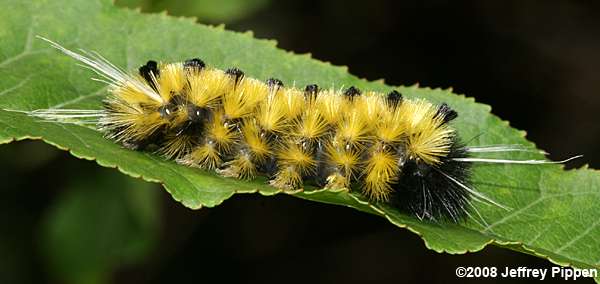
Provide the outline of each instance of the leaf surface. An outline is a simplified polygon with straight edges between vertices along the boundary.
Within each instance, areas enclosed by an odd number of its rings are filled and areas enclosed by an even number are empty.
[[[275,42],[255,39],[248,33],[243,34],[227,31],[222,28],[200,25],[190,19],[170,17],[164,14],[144,15],[134,11],[114,7],[109,0],[75,0],[32,1],[0,0],[4,7],[12,8],[0,10],[0,77],[0,143],[26,139],[41,139],[82,159],[94,160],[102,166],[117,168],[123,173],[149,181],[162,183],[174,199],[193,209],[216,206],[236,193],[260,193],[267,196],[279,193],[260,179],[248,182],[224,178],[198,169],[188,168],[149,154],[127,150],[103,138],[101,133],[81,126],[43,122],[11,110],[29,110],[55,107],[94,109],[100,108],[106,89],[102,84],[90,80],[91,72],[75,65],[75,61],[57,52],[34,36],[40,35],[56,41],[71,49],[81,48],[98,51],[117,66],[131,70],[151,59],[177,61],[198,57],[219,68],[238,67],[251,76],[258,78],[278,77],[289,85],[301,86],[311,83],[337,87],[354,85],[365,90],[389,91],[393,88],[380,82],[367,82],[349,74],[346,68],[338,67],[312,59],[307,55],[297,55],[276,48]],[[507,211],[497,207],[479,203],[474,204],[485,223],[471,220],[461,225],[423,222],[381,204],[369,204],[358,194],[343,192],[327,192],[309,189],[294,196],[315,201],[347,206],[385,217],[393,224],[406,228],[420,235],[428,248],[439,252],[460,253],[479,250],[491,243],[547,258],[556,263],[583,268],[600,268],[600,174],[596,170],[584,169],[564,171],[561,166],[477,165],[474,169],[473,181],[477,190],[512,210]],[[459,112],[459,117],[453,124],[465,141],[472,145],[517,144],[534,146],[524,138],[525,133],[512,128],[505,122],[490,113],[490,107],[446,90],[411,87],[396,87],[404,96],[425,98],[435,103],[446,102]],[[531,153],[510,154],[511,159],[541,159],[542,155]]]

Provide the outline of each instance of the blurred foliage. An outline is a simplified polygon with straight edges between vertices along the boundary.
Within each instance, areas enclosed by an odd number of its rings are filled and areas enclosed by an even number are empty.
[[[85,167],[88,162],[65,158],[66,154],[40,142],[22,142],[0,147],[0,178],[12,181],[0,190],[3,197],[0,201],[0,223],[4,226],[0,239],[0,283],[15,283],[38,282],[37,278],[45,274],[59,283],[109,283],[113,272],[118,269],[142,262],[156,247],[161,225],[160,191],[156,189],[157,185],[125,176],[111,169],[99,168],[90,163],[90,168]]]
[[[35,226],[40,215],[35,208],[48,201],[47,196],[51,190],[47,187],[40,187],[34,180],[41,181],[45,179],[41,171],[47,165],[55,160],[60,151],[42,143],[32,143],[22,142],[0,147],[0,178],[3,182],[0,188],[0,233],[0,283],[21,283],[32,282],[33,275],[31,267],[39,266],[39,262],[31,256],[36,255],[35,240],[30,236],[37,230]]]
[[[115,4],[121,6],[132,8],[140,8],[144,12],[158,12],[167,11],[167,14],[191,17],[197,17],[201,22],[208,23],[231,23],[246,17],[254,13],[269,4],[269,0],[183,0],[179,1],[159,0],[116,0]]]
[[[143,260],[151,251],[157,240],[160,214],[160,208],[157,197],[160,192],[155,189],[153,185],[118,174],[101,171],[94,175],[88,172],[78,175],[58,198],[46,214],[46,219],[43,225],[43,248],[47,262],[56,278],[68,283],[107,283],[113,270],[119,266],[130,264]],[[96,182],[90,183],[91,178]]]

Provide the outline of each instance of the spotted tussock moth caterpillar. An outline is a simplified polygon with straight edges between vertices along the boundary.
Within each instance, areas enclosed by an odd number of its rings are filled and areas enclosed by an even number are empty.
[[[304,184],[311,184],[327,190],[356,190],[373,202],[384,202],[421,219],[458,222],[471,216],[470,211],[476,210],[471,202],[480,201],[506,208],[473,188],[470,182],[470,168],[475,163],[534,164],[562,163],[577,157],[562,161],[494,159],[477,157],[477,153],[535,151],[519,145],[495,145],[471,147],[462,144],[458,133],[450,124],[459,114],[446,104],[435,105],[423,99],[407,99],[395,90],[387,94],[362,91],[352,87],[343,90],[323,89],[316,85],[309,85],[303,88],[286,87],[282,81],[273,78],[263,81],[251,78],[236,68],[221,70],[208,66],[198,58],[172,63],[149,61],[134,73],[125,72],[97,53],[84,51],[77,53],[45,38],[39,37],[101,77],[94,79],[110,86],[103,109],[46,109],[30,111],[29,115],[51,121],[91,125],[128,149],[150,151],[184,165],[215,171],[222,176],[249,180],[259,175],[268,176],[270,185],[286,192],[302,190]]]

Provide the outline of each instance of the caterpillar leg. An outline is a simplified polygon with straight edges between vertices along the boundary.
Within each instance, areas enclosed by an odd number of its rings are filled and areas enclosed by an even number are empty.
[[[296,167],[290,165],[284,167],[277,171],[275,178],[269,181],[269,184],[272,186],[285,191],[292,191],[300,189],[302,185],[302,176]]]
[[[323,189],[333,191],[349,191],[350,182],[350,178],[347,177],[338,172],[329,175],[326,179],[326,183]]]
[[[309,143],[297,143],[297,141],[289,140],[290,141],[285,141],[278,151],[278,159],[279,165],[275,177],[269,183],[273,186],[280,189],[288,191],[299,189],[302,187],[302,176],[315,173],[317,163],[311,150]]]
[[[239,179],[251,179],[256,177],[257,171],[257,166],[253,159],[252,155],[246,152],[242,152],[233,160],[222,164],[226,167],[223,169],[218,169],[216,172],[225,177],[231,177]]]
[[[323,189],[332,190],[349,190],[350,185],[352,178],[359,168],[358,169],[361,152],[359,148],[349,146],[349,144],[343,143],[344,146],[336,146],[332,143],[325,146],[326,165],[324,169],[326,172],[326,183]]]
[[[205,144],[195,147],[192,152],[177,160],[178,163],[189,166],[197,167],[205,169],[215,169],[219,167],[223,162],[219,151],[215,145],[211,143],[205,143]]]

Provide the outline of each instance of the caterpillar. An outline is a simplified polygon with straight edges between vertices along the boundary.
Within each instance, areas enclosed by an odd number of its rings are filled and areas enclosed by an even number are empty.
[[[29,111],[29,115],[46,120],[92,125],[110,139],[129,149],[151,152],[187,166],[214,171],[223,176],[240,179],[252,179],[260,175],[268,177],[269,185],[291,194],[308,184],[327,190],[348,190],[358,192],[371,202],[385,203],[422,220],[459,223],[469,217],[475,208],[471,201],[480,201],[507,208],[474,189],[471,183],[471,168],[474,163],[498,163],[531,164],[562,163],[577,157],[562,161],[493,159],[476,157],[477,153],[531,151],[521,145],[496,145],[469,147],[462,143],[459,134],[450,124],[459,114],[447,104],[435,105],[423,99],[407,99],[396,90],[386,94],[349,87],[345,89],[324,89],[314,84],[301,88],[285,86],[281,80],[273,78],[262,81],[248,76],[237,68],[222,70],[209,66],[197,58],[171,63],[161,63],[150,60],[134,73],[125,72],[97,53],[83,50],[78,54],[48,39],[37,36],[101,77],[92,79],[108,84],[109,90],[101,109],[44,109]]]

